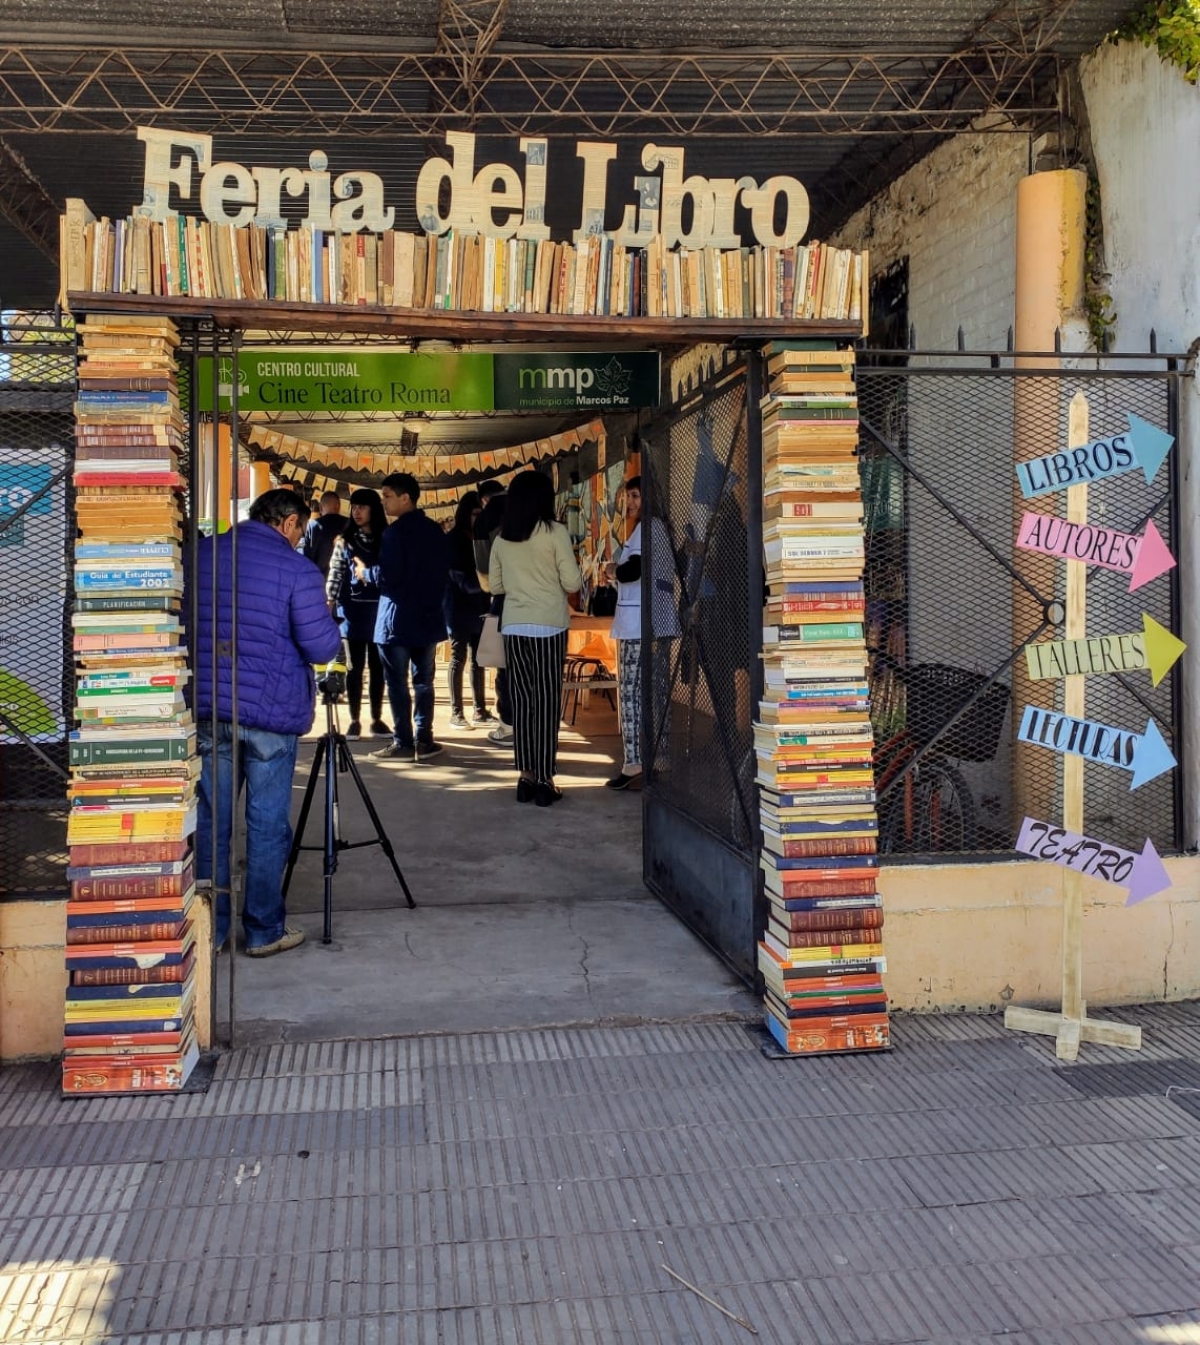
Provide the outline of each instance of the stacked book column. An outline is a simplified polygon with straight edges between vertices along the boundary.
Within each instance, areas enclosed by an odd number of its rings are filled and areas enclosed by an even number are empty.
[[[764,558],[769,594],[763,620],[764,695],[755,727],[768,922],[757,955],[765,986],[765,1023],[780,1048],[791,1055],[877,1049],[889,1046],[881,899],[877,892],[877,832],[864,627],[864,511],[857,463],[858,419],[853,353],[828,342],[776,342],[767,347],[767,395],[763,398]]]
[[[67,1094],[175,1091],[182,1087],[199,1057],[194,1021],[194,954],[190,912],[194,891],[191,839],[196,825],[195,790],[199,770],[194,729],[185,698],[188,670],[180,618],[183,587],[180,452],[183,428],[174,375],[179,337],[174,324],[157,317],[92,318],[81,324],[74,483],[80,537],[76,544],[73,645],[76,668],[75,730],[70,734],[69,849],[66,961],[69,978],[65,1011],[63,1087]]]

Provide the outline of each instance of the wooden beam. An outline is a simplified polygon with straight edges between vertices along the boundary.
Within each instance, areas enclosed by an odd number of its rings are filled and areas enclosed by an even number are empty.
[[[760,319],[666,318],[514,313],[499,314],[453,310],[392,309],[375,306],[229,300],[185,297],[73,292],[68,297],[71,312],[78,317],[88,313],[160,314],[171,319],[208,319],[220,330],[279,332],[339,331],[375,335],[390,335],[399,340],[443,340],[461,344],[511,341],[566,344],[571,341],[639,343],[644,347],[685,347],[704,341],[718,344],[779,339],[824,338],[853,342],[862,332],[858,321]]]

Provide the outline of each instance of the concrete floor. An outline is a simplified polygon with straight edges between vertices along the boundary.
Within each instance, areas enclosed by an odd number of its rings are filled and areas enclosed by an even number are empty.
[[[575,729],[562,729],[558,782],[567,796],[549,810],[516,803],[511,751],[488,743],[484,729],[451,732],[445,702],[439,701],[434,724],[446,754],[423,764],[369,759],[380,740],[364,739],[351,748],[418,907],[409,911],[383,851],[376,845],[341,853],[333,887],[332,942],[323,945],[322,852],[302,851],[288,896],[289,920],[305,929],[309,942],[292,952],[262,961],[234,957],[234,1040],[241,1045],[445,1032],[490,1031],[581,1024],[681,1021],[758,1014],[758,1003],[712,953],[643,886],[641,875],[641,796],[602,788],[621,752],[615,713],[602,697],[581,711]],[[374,829],[348,774],[338,776],[344,839],[369,840]],[[229,1029],[230,962],[218,961],[217,1002],[223,1037]],[[321,845],[324,795],[319,790],[305,831],[304,844]],[[294,787],[293,822],[299,810],[315,739],[304,745]]]

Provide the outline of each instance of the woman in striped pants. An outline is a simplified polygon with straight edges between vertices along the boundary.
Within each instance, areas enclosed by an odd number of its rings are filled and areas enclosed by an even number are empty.
[[[516,800],[547,807],[563,796],[554,783],[560,719],[563,672],[569,616],[567,594],[579,590],[582,580],[565,527],[554,521],[554,492],[550,478],[532,469],[515,476],[509,487],[503,526],[490,554],[489,585],[492,594],[505,594],[502,625],[513,719],[515,760],[519,775]]]

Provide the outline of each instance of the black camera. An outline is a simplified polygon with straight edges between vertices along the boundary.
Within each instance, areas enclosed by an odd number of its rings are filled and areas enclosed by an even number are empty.
[[[349,662],[348,652],[344,642],[341,656],[324,665],[317,665],[314,669],[317,689],[325,700],[337,702],[345,693],[347,684],[347,666]]]

